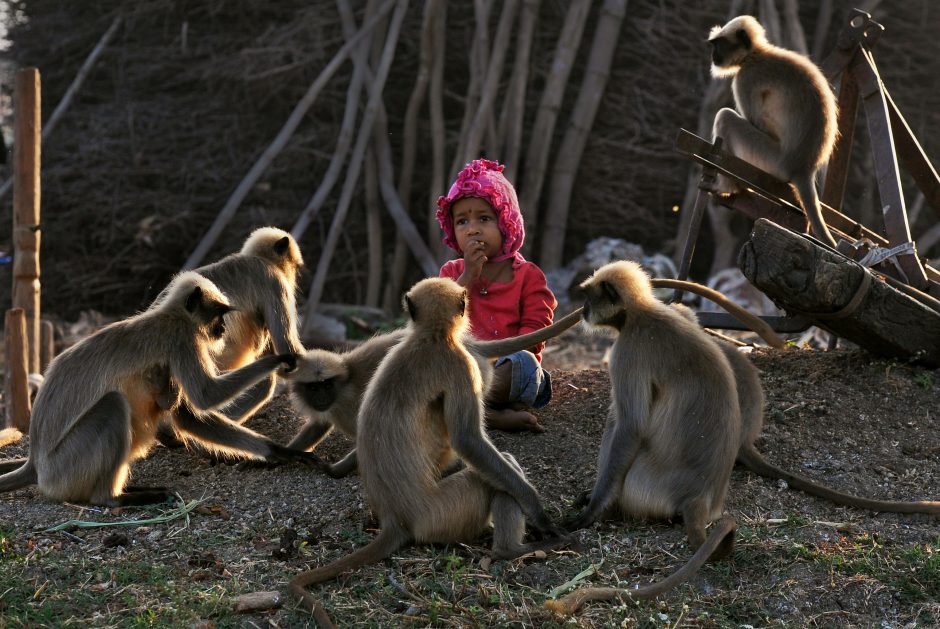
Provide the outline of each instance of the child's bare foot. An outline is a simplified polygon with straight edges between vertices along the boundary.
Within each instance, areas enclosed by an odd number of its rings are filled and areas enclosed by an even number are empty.
[[[527,430],[538,433],[544,432],[545,428],[540,424],[537,417],[531,413],[523,410],[503,409],[494,409],[487,407],[485,414],[485,422],[488,428],[512,432]]]

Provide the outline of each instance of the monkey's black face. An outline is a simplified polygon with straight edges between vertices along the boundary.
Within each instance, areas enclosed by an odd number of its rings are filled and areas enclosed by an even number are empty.
[[[224,317],[224,315],[219,315],[210,323],[209,332],[210,337],[214,339],[222,338],[225,332],[226,328]]]
[[[319,412],[325,412],[332,406],[336,398],[337,393],[336,378],[329,378],[321,381],[301,382],[295,383],[296,391],[301,400],[310,407]]]
[[[752,47],[752,43],[746,31],[740,30],[728,37],[721,37],[708,40],[712,48],[711,58],[713,65],[720,67],[739,64],[743,58]]]
[[[585,299],[582,312],[582,318],[587,322],[593,325],[614,327],[619,330],[624,326],[624,304],[617,290],[610,282],[601,281],[585,287]]]

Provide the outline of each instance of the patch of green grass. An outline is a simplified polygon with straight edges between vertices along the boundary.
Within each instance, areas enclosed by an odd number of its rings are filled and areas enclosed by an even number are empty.
[[[843,538],[835,543],[801,548],[798,553],[801,557],[823,565],[831,571],[850,576],[862,576],[876,580],[896,590],[898,598],[908,604],[940,598],[940,540],[932,544],[914,544],[895,552],[879,544],[865,533],[853,539]]]
[[[924,371],[922,371],[914,376],[914,382],[918,385],[925,390],[930,390],[933,386],[933,378],[931,373]]]

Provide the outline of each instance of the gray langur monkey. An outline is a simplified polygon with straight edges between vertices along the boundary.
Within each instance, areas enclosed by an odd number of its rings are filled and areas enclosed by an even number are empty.
[[[295,410],[309,418],[287,447],[302,450],[313,450],[334,427],[350,437],[356,437],[356,421],[364,391],[382,359],[406,336],[405,330],[396,330],[389,333],[374,336],[348,352],[339,353],[318,349],[309,350],[299,356],[296,369],[288,378]],[[550,325],[524,335],[505,339],[485,341],[464,337],[464,344],[469,352],[480,360],[492,359],[530,348],[557,335],[581,321],[581,309],[579,308]],[[356,469],[356,450],[352,450],[336,463],[326,464],[324,469],[334,478],[345,476]]]
[[[720,109],[714,120],[713,137],[722,137],[727,148],[731,153],[795,187],[807,219],[807,231],[835,248],[836,243],[825,223],[815,186],[815,176],[820,167],[830,159],[838,133],[836,99],[825,77],[816,65],[799,53],[775,46],[768,42],[763,28],[754,17],[745,15],[736,17],[723,26],[712,28],[708,40],[712,47],[712,75],[717,78],[733,76],[732,88],[737,111],[727,108]],[[733,182],[719,175],[718,192],[735,192]]]
[[[167,488],[141,488],[127,485],[131,462],[146,455],[153,443],[157,425],[168,409],[173,410],[175,427],[185,436],[214,451],[244,454],[261,458],[313,461],[312,455],[292,452],[210,410],[225,405],[245,389],[270,376],[277,368],[292,369],[296,367],[296,354],[268,355],[237,370],[218,375],[212,355],[222,349],[230,303],[213,283],[194,272],[178,274],[161,300],[144,312],[105,327],[60,354],[51,362],[31,414],[29,455],[16,470],[0,476],[0,493],[37,483],[42,494],[54,500],[95,504],[110,507],[153,503],[167,500],[172,494]]]
[[[574,612],[585,600],[607,599],[622,595],[636,599],[655,597],[692,575],[706,560],[723,557],[733,551],[735,520],[726,515],[706,537],[706,525],[721,516],[732,469],[740,441],[740,412],[733,371],[722,351],[698,325],[654,296],[648,275],[635,262],[621,261],[603,266],[581,285],[585,296],[583,311],[586,322],[619,331],[610,354],[611,404],[598,458],[597,477],[587,505],[568,526],[569,531],[589,526],[610,508],[637,518],[670,518],[681,515],[690,547],[697,551],[684,567],[663,581],[638,589],[589,588],[545,604],[562,613]]]
[[[921,513],[931,515],[940,515],[940,501],[888,501],[863,498],[835,490],[806,478],[789,472],[767,461],[754,445],[763,427],[764,406],[765,400],[758,370],[744,354],[729,343],[713,337],[714,341],[724,353],[734,373],[741,412],[741,441],[736,461],[757,474],[775,480],[780,479],[785,480],[789,486],[811,495],[829,500],[835,504],[881,512],[906,513]],[[684,305],[672,305],[691,321],[698,323],[695,313]]]
[[[229,255],[215,262],[193,270],[211,281],[228,297],[233,309],[227,318],[224,348],[214,358],[217,369],[222,372],[237,369],[254,360],[272,347],[277,354],[298,353],[305,351],[298,337],[295,298],[297,275],[304,262],[296,240],[287,232],[273,227],[262,227],[254,230],[245,241],[240,251]],[[274,395],[277,377],[272,374],[229,403],[221,412],[234,421],[244,423]],[[172,432],[170,424],[165,422],[158,432],[158,438],[165,446],[174,447],[182,444]],[[155,301],[163,300],[167,292],[166,288]]]
[[[317,603],[305,587],[334,578],[342,572],[379,561],[407,543],[448,543],[468,541],[479,535],[492,518],[494,556],[513,558],[536,549],[554,548],[568,540],[546,514],[539,496],[513,457],[498,451],[483,430],[483,393],[491,371],[468,351],[462,340],[468,325],[466,290],[447,278],[427,278],[414,285],[404,297],[409,317],[404,339],[389,352],[370,381],[361,404],[356,445],[363,488],[372,511],[380,521],[381,531],[369,544],[325,566],[295,575],[288,588],[313,611]],[[540,542],[522,543],[527,521],[536,532],[550,537]],[[446,477],[442,474],[456,453],[468,466]]]

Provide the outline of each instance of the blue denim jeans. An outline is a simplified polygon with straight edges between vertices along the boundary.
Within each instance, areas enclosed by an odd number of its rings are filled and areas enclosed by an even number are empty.
[[[544,370],[531,352],[524,350],[498,359],[495,364],[496,368],[507,361],[511,361],[511,373],[510,404],[518,403],[533,408],[540,408],[548,404],[552,396],[551,378],[549,372]]]

